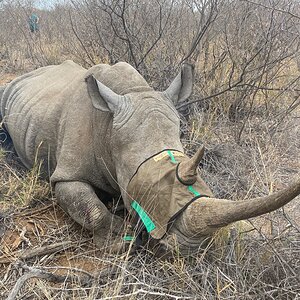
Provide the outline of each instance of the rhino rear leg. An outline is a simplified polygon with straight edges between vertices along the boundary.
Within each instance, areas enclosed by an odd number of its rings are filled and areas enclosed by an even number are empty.
[[[0,102],[2,97],[2,96],[4,92],[6,86],[0,86]]]
[[[0,86],[0,125],[2,124],[3,118],[1,114],[1,102],[2,96],[4,92],[4,86]],[[1,126],[0,127],[1,129]]]
[[[55,193],[59,204],[74,220],[85,228],[93,232],[94,237],[94,241],[98,247],[106,246],[107,243],[111,245],[111,240],[116,240],[121,241],[121,235],[123,232],[123,219],[110,213],[104,204],[100,201],[91,185],[77,181],[72,182],[58,182],[55,186]]]

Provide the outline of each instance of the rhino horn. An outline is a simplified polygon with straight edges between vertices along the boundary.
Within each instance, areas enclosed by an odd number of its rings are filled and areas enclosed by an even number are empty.
[[[198,149],[194,156],[190,159],[186,161],[181,162],[178,167],[178,178],[182,183],[187,185],[191,185],[195,183],[197,179],[197,168],[204,154],[205,149],[202,145],[202,147]]]
[[[300,179],[286,188],[280,191],[267,196],[247,200],[237,201],[232,201],[224,199],[208,198],[204,197],[196,200],[186,210],[182,216],[185,226],[191,235],[208,235],[212,233],[217,229],[237,221],[259,216],[273,211],[281,207],[289,202],[300,194]]]

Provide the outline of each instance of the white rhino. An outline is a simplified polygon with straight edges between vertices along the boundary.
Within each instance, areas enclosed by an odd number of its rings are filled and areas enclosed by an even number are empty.
[[[40,68],[16,79],[6,86],[0,88],[0,114],[5,127],[12,139],[15,149],[21,160],[27,168],[31,168],[38,159],[43,161],[43,174],[50,177],[51,182],[54,186],[58,202],[74,220],[93,232],[96,244],[100,246],[112,229],[114,241],[121,241],[123,232],[123,220],[119,217],[111,214],[101,200],[101,192],[115,196],[121,195],[125,206],[131,215],[135,225],[137,236],[144,228],[148,233],[148,238],[160,254],[178,245],[183,253],[196,249],[219,228],[233,222],[257,216],[275,210],[295,198],[300,192],[300,181],[279,192],[265,197],[240,201],[232,201],[214,198],[213,194],[197,173],[197,167],[203,153],[201,148],[191,160],[184,154],[179,135],[180,120],[174,105],[187,99],[192,92],[193,68],[188,64],[183,64],[180,72],[165,92],[154,91],[139,73],[127,63],[118,63],[112,66],[101,64],[87,70],[71,61],[66,61],[60,65]]]

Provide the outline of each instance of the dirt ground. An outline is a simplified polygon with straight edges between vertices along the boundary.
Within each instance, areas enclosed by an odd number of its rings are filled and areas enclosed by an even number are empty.
[[[9,74],[10,73],[6,74],[0,75],[0,85],[5,85],[12,81],[15,77],[16,79],[16,75],[11,73]]]
[[[49,200],[44,203],[39,203],[35,208],[22,208],[17,212],[8,212],[2,218],[2,241],[0,247],[0,264],[8,264],[23,258],[40,257],[44,257],[50,254],[51,259],[44,259],[43,264],[50,266],[70,267],[70,266],[91,272],[102,265],[96,260],[91,259],[94,257],[101,257],[101,251],[95,247],[89,233],[85,231],[75,223],[52,201]],[[77,256],[80,253],[90,254],[85,258],[81,255]]]

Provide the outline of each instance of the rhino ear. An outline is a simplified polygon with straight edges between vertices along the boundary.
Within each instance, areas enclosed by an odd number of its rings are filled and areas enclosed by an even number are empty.
[[[170,85],[164,92],[164,94],[173,101],[174,105],[175,105],[185,100],[191,95],[192,91],[194,76],[194,66],[188,63],[183,63],[181,67],[181,70]]]
[[[91,98],[93,106],[98,109],[102,111],[108,111],[114,113],[116,112],[121,105],[123,96],[119,95],[114,92],[109,88],[99,81],[92,76],[94,75],[89,75],[86,79],[88,90],[89,95]]]

